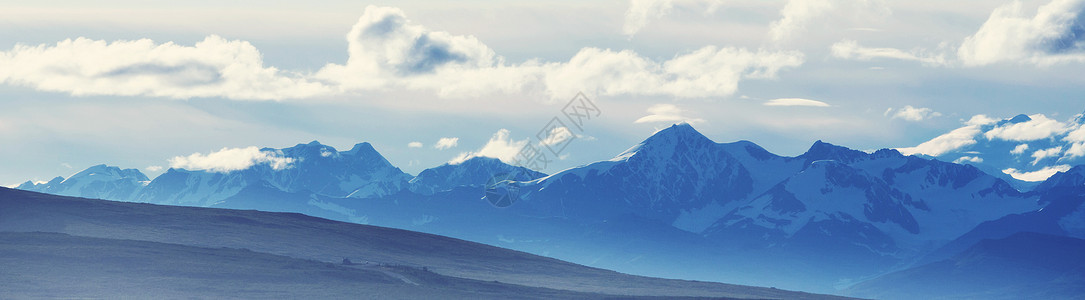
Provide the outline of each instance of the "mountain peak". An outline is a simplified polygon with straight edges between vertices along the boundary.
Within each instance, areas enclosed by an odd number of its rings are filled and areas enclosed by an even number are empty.
[[[1001,126],[1007,124],[1014,124],[1026,122],[1033,120],[1027,115],[1023,114],[1019,114],[1010,119],[1006,120],[1003,120],[997,123],[997,126]]]
[[[319,149],[327,147],[331,147],[321,144],[318,140],[314,140],[308,143],[299,143],[292,147],[282,149],[282,150],[293,149]],[[279,149],[272,148],[268,147],[265,147],[260,150],[265,151],[274,151]]]
[[[687,123],[679,123],[671,125],[670,127],[658,131],[643,142],[646,144],[662,143],[669,144],[674,144],[675,142],[694,143],[705,143],[703,142],[714,143],[710,139],[706,137]]]
[[[1038,185],[1034,190],[1037,191],[1044,191],[1059,187],[1080,187],[1085,186],[1085,165],[1078,165],[1066,171],[1056,173]]]
[[[500,159],[491,157],[481,156],[473,156],[465,160],[456,164],[457,165],[484,165],[498,163],[498,162],[503,163]]]
[[[362,142],[354,145],[351,150],[345,151],[344,154],[357,155],[377,153],[377,152],[371,144],[367,142]]]
[[[674,124],[667,128],[658,131],[644,141],[620,154],[612,160],[619,160],[628,158],[638,153],[650,152],[661,153],[672,153],[680,144],[686,148],[698,148],[704,145],[715,145],[715,142],[703,135],[686,122]]]
[[[805,159],[807,166],[810,162],[822,160],[833,160],[845,163],[849,163],[858,159],[866,155],[866,153],[861,151],[855,150],[841,146],[838,146],[818,140],[808,149],[807,153],[798,156]]]
[[[71,176],[69,179],[91,176],[109,176],[119,178],[131,178],[137,181],[149,181],[149,178],[137,169],[124,169],[114,166],[109,166],[105,164],[101,164],[92,166]]]

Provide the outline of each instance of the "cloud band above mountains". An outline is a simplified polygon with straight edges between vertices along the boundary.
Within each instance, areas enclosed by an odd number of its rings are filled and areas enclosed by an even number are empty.
[[[396,89],[430,91],[447,98],[474,97],[490,94],[541,94],[552,99],[563,99],[578,92],[600,95],[650,95],[683,98],[719,97],[732,95],[741,80],[774,78],[779,71],[803,65],[804,56],[796,51],[751,50],[742,48],[707,46],[659,62],[630,50],[616,50],[584,47],[565,62],[545,62],[530,60],[520,63],[510,63],[474,36],[430,30],[413,22],[399,8],[368,6],[347,36],[349,57],[344,64],[331,63],[310,74],[288,72],[264,65],[261,53],[248,42],[211,36],[190,47],[169,42],[158,44],[148,39],[110,42],[83,38],[36,46],[20,45],[0,53],[0,82],[79,96],[108,95],[180,98],[218,97],[247,100],[272,100],[295,99]]]

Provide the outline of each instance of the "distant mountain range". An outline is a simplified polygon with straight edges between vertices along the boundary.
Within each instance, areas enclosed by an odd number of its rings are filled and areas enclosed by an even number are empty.
[[[285,192],[303,192],[321,196],[345,198],[371,198],[389,195],[405,190],[426,194],[459,186],[482,185],[493,174],[514,172],[521,175],[518,180],[532,180],[546,175],[524,168],[511,166],[492,158],[476,157],[455,165],[445,165],[423,171],[417,176],[412,176],[393,166],[368,143],[359,143],[346,152],[315,142],[282,149],[265,148],[260,150],[274,152],[291,161],[288,167],[273,166],[269,163],[257,164],[245,169],[231,172],[220,172],[205,170],[189,170],[173,168],[151,181],[137,169],[124,169],[103,165],[93,166],[68,178],[58,177],[46,183],[25,182],[15,188],[61,195],[124,201],[210,207],[218,205],[247,187],[264,186]]]
[[[804,154],[794,157],[777,156],[751,142],[715,143],[687,124],[678,124],[660,131],[614,158],[547,175],[485,157],[423,170],[415,177],[398,170],[365,142],[343,152],[315,142],[284,149],[267,149],[295,162],[280,169],[267,163],[232,172],[193,171],[172,169],[150,181],[138,171],[102,166],[45,183],[24,183],[19,189],[74,196],[149,203],[296,212],[338,220],[408,229],[450,236],[630,273],[775,286],[829,293],[886,273],[953,257],[985,238],[1004,238],[1036,224],[1061,228],[1043,233],[1071,237],[1085,229],[1085,209],[1068,197],[1084,184],[1081,167],[1055,175],[1032,190],[1018,190],[1002,175],[994,176],[974,166],[918,156],[906,156],[891,148],[868,153],[818,141]],[[497,208],[485,200],[487,181],[511,174],[518,201],[506,208]]]

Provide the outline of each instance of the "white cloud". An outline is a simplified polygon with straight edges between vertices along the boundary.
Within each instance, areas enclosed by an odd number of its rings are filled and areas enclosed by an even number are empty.
[[[557,145],[567,141],[577,136],[572,133],[567,127],[554,127],[547,134],[545,138],[540,141],[540,145],[546,146],[553,145]]]
[[[363,14],[347,35],[349,57],[346,65],[328,64],[316,74],[317,78],[339,83],[345,89],[377,89],[393,83],[388,81],[401,77],[410,78],[417,75],[434,73],[442,69],[492,67],[500,62],[494,51],[473,36],[454,35],[444,31],[431,31],[410,21],[401,9],[390,7],[367,6]]]
[[[958,58],[967,66],[979,66],[1002,62],[1013,62],[1030,63],[1042,66],[1068,62],[1085,62],[1085,38],[1081,37],[1082,20],[1081,16],[1085,8],[1085,0],[1054,0],[1038,8],[1034,16],[1028,15],[1021,2],[1015,1],[995,9],[986,21],[974,35],[965,38],[958,51]]]
[[[713,46],[707,46],[690,53],[677,56],[664,62],[655,62],[628,50],[616,51],[593,48],[584,48],[567,63],[547,65],[551,68],[545,75],[545,84],[550,95],[555,96],[571,95],[581,91],[601,95],[655,95],[685,98],[714,97],[728,96],[735,92],[740,81],[746,79],[772,79],[782,69],[796,67],[803,63],[804,57],[801,53],[793,51],[753,51],[737,48],[720,48]]]
[[[923,154],[933,156],[939,156],[954,150],[978,143],[974,138],[982,132],[981,127],[984,122],[988,121],[988,117],[981,115],[977,115],[968,121],[966,126],[959,128],[930,140],[914,147],[898,148],[897,150],[906,155]]]
[[[1020,121],[1016,123],[1005,122],[1012,119],[1000,120],[991,118],[984,115],[976,115],[964,122],[965,126],[954,130],[914,147],[898,148],[904,155],[923,154],[934,156],[939,156],[977,143],[976,137],[981,134],[989,140],[997,140],[1023,142],[1046,140],[1053,142],[1060,140],[1066,142],[1061,145],[1053,145],[1049,148],[1033,151],[1030,156],[1035,159],[1030,164],[1036,165],[1045,158],[1058,158],[1060,162],[1069,159],[1085,156],[1085,126],[1078,125],[1074,122],[1066,123],[1051,119],[1042,114],[1030,115],[1027,121]],[[1022,155],[1031,149],[1028,143],[1020,143],[1008,152],[1013,155]],[[884,115],[889,115],[896,110],[888,109]],[[1015,118],[1024,120],[1024,115]],[[997,123],[1002,125],[990,127]]]
[[[248,42],[227,39],[212,35],[192,46],[182,46],[170,42],[158,44],[148,39],[109,42],[84,38],[70,39],[51,45],[30,46],[18,44],[9,51],[0,52],[0,83],[27,86],[44,91],[64,92],[76,96],[103,95],[144,96],[173,98],[218,97],[255,100],[276,100],[290,98],[303,98],[328,93],[329,89],[322,84],[305,80],[299,75],[282,72],[273,67],[264,67],[260,52]]]
[[[457,146],[459,138],[455,137],[442,137],[435,143],[434,148],[440,150],[452,148]]]
[[[704,122],[704,120],[699,118],[694,118],[686,116],[686,112],[675,105],[671,104],[657,104],[650,107],[646,110],[649,114],[634,121],[634,123],[671,123],[686,122],[691,124]]]
[[[293,158],[283,157],[281,153],[274,151],[262,151],[256,147],[249,147],[245,148],[224,148],[218,151],[207,154],[195,153],[188,156],[179,156],[169,159],[170,167],[191,170],[203,170],[222,173],[246,169],[258,164],[266,164],[276,170],[286,169],[292,167]]]
[[[408,148],[419,148],[423,147],[423,143],[415,141],[414,142],[410,142],[407,144]]]
[[[984,136],[990,140],[1000,139],[1010,141],[1031,141],[1049,138],[1068,131],[1067,125],[1061,122],[1048,118],[1042,114],[1035,114],[1030,116],[1031,120],[1014,124],[1007,124],[996,127],[984,133]]]
[[[171,43],[157,44],[149,40],[105,42],[82,39],[63,41],[54,46],[18,46],[7,52],[0,52],[0,82],[34,87],[39,90],[68,92],[74,95],[120,95],[176,98],[219,97],[234,99],[288,99],[389,90],[429,91],[446,98],[479,97],[493,93],[543,95],[551,100],[564,99],[579,92],[597,95],[636,95],[687,98],[721,97],[733,94],[743,79],[773,79],[779,71],[803,65],[804,57],[802,52],[708,46],[661,61],[647,58],[629,50],[582,48],[567,62],[545,62],[535,59],[512,65],[474,36],[430,30],[413,22],[399,8],[368,6],[347,35],[348,57],[344,64],[329,63],[313,74],[294,74],[263,66],[260,52],[248,42],[227,40],[213,35],[191,47]]]
[[[1066,150],[1065,155],[1066,158],[1072,158],[1085,156],[1085,142],[1077,142],[1079,143],[1074,143],[1070,145],[1069,149]]]
[[[1000,120],[991,118],[981,114],[979,115],[975,115],[965,122],[966,125],[971,125],[980,126],[992,124],[996,123]]]
[[[824,102],[815,100],[799,98],[781,98],[777,99],[773,99],[765,102],[764,105],[769,106],[800,106],[823,107],[829,107],[830,105]]]
[[[1071,142],[1085,142],[1085,125],[1077,125],[1077,128],[1069,132],[1063,139],[1064,141]]]
[[[907,121],[911,121],[915,122],[920,121],[931,118],[941,116],[941,113],[935,112],[929,108],[918,108],[907,105],[900,109],[896,110],[896,114],[893,114],[892,118],[897,119],[903,119]],[[885,114],[888,115],[893,109],[888,109]]]
[[[1035,151],[1031,156],[1036,159],[1032,163],[1032,165],[1036,165],[1040,161],[1048,157],[1058,157],[1062,152],[1063,149],[1060,145],[1059,147],[1055,147],[1047,149],[1039,150]]]
[[[968,162],[977,163],[981,163],[985,160],[977,156],[963,156],[953,161],[955,162],[954,163],[960,164],[961,163]]]
[[[148,166],[144,168],[146,171],[153,172],[157,172],[162,170],[163,168],[162,166],[152,165],[153,166]]]
[[[944,54],[935,55],[921,49],[917,49],[908,51],[892,48],[872,48],[860,46],[857,41],[851,40],[844,40],[831,45],[831,51],[833,56],[839,58],[866,61],[879,58],[884,58],[920,62],[926,65],[938,66],[948,64]]]
[[[789,0],[780,11],[781,18],[771,23],[769,29],[769,38],[776,43],[788,40],[793,36],[804,31],[811,22],[825,16],[831,16],[838,19],[849,16],[872,15],[889,15],[889,11],[882,1],[872,0]],[[861,28],[849,27],[842,30],[870,30],[870,28]]]
[[[417,90],[434,90],[442,97],[472,97],[490,93],[543,93],[554,99],[564,99],[578,92],[600,95],[658,95],[684,98],[729,96],[736,91],[738,82],[745,79],[772,79],[781,69],[800,66],[804,59],[801,53],[793,51],[753,51],[736,48],[721,48],[710,46],[660,62],[649,59],[629,50],[616,51],[608,49],[582,48],[567,62],[543,62],[532,60],[519,64],[506,64],[504,59],[473,37],[452,35],[446,32],[431,31],[409,21],[400,9],[369,6],[347,37],[351,56],[346,65],[328,64],[316,76],[327,81],[340,83],[346,89],[379,89],[400,87]]]
[[[1019,180],[1032,182],[1036,182],[1045,180],[1056,173],[1068,171],[1071,167],[1068,165],[1058,165],[1056,166],[1051,166],[1045,167],[1040,170],[1031,172],[1022,172],[1013,168],[1004,169],[1002,172],[1009,175],[1014,178]]]
[[[1012,150],[1009,152],[1012,154],[1019,155],[1024,153],[1027,149],[1028,151],[1029,145],[1027,144],[1021,144],[1017,146]]]
[[[625,14],[625,21],[623,27],[623,34],[632,36],[647,25],[649,21],[661,18],[665,15],[670,13],[673,8],[673,1],[669,0],[630,0],[629,7]]]
[[[781,41],[787,39],[795,32],[805,28],[807,23],[833,9],[834,5],[833,1],[827,0],[790,0],[785,5],[780,12],[782,18],[771,23],[769,31],[770,37],[773,41]]]
[[[692,6],[696,5],[703,6],[706,14],[714,13],[723,2],[719,0],[688,0],[684,1],[664,0],[629,0],[629,7],[626,12],[623,27],[623,33],[628,36],[632,36],[641,30],[650,22],[661,18],[671,13],[675,5]]]
[[[1066,149],[1065,156],[1067,158],[1072,158],[1085,156],[1085,125],[1077,125],[1077,128],[1069,132],[1062,140],[1071,144],[1067,150]]]
[[[476,157],[488,157],[497,158],[507,163],[513,161],[519,152],[529,141],[529,139],[519,140],[520,141],[510,139],[510,131],[506,129],[501,129],[493,134],[487,143],[481,148],[475,151],[469,152],[464,152],[449,161],[450,164],[458,164],[471,158]]]

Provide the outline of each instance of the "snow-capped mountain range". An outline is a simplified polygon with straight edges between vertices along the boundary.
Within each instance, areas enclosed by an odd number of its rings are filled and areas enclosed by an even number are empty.
[[[1080,201],[1068,204],[1047,192],[1082,186],[1085,172],[1081,167],[1055,175],[1034,190],[1019,190],[1006,180],[974,166],[921,156],[908,156],[890,148],[868,153],[817,141],[806,153],[793,157],[778,156],[751,142],[716,143],[683,123],[662,130],[614,158],[547,175],[480,156],[457,164],[444,164],[411,176],[394,167],[366,142],[344,152],[315,142],[282,149],[261,149],[283,159],[233,171],[171,169],[151,181],[139,171],[100,166],[46,183],[25,183],[17,188],[65,195],[126,201],[299,212],[333,219],[437,233],[621,271],[756,284],[754,272],[769,280],[806,280],[788,287],[824,292],[834,286],[906,267],[953,245],[983,225],[1017,215],[1031,215],[1063,202],[1057,222],[1073,235],[1085,220]],[[486,182],[500,174],[513,174],[521,199],[508,208],[496,208],[484,200]],[[1020,118],[1002,123],[990,123],[977,127],[986,132],[1030,121]],[[743,273],[746,278],[719,277]],[[797,268],[794,259],[804,259]]]
[[[121,169],[117,167],[107,166],[103,164],[90,167],[67,178],[58,176],[47,182],[36,183],[29,181],[19,185],[18,189],[28,190],[60,195],[128,201],[145,185],[151,180],[137,169]]]
[[[1035,195],[1020,192],[1003,180],[985,173],[972,166],[902,155],[897,150],[884,149],[870,154],[818,141],[805,153],[796,157],[780,157],[748,141],[717,144],[684,123],[662,130],[640,144],[610,160],[564,171],[524,185],[526,205],[533,205],[544,215],[558,215],[571,218],[610,218],[630,214],[665,224],[740,249],[769,249],[791,254],[819,252],[829,261],[840,259],[883,261],[888,264],[904,261],[937,248],[965,233],[978,224],[1010,214],[1032,211],[1041,207]]]
[[[412,176],[393,166],[368,143],[360,143],[346,151],[338,151],[334,148],[315,141],[282,149],[263,148],[259,151],[273,153],[290,164],[284,166],[271,162],[257,164],[245,169],[226,172],[207,170],[189,170],[173,168],[151,181],[137,169],[128,169],[99,165],[73,175],[66,179],[59,177],[44,183],[26,182],[16,188],[69,196],[164,204],[212,207],[237,194],[246,187],[261,185],[288,193],[303,192],[321,196],[344,198],[372,198],[390,195],[405,190],[426,194],[463,185],[467,186],[484,184],[490,175],[504,172],[520,174],[519,180],[531,180],[546,175],[525,168],[511,166],[492,158],[476,157],[454,165],[447,164],[423,171],[417,176]]]

